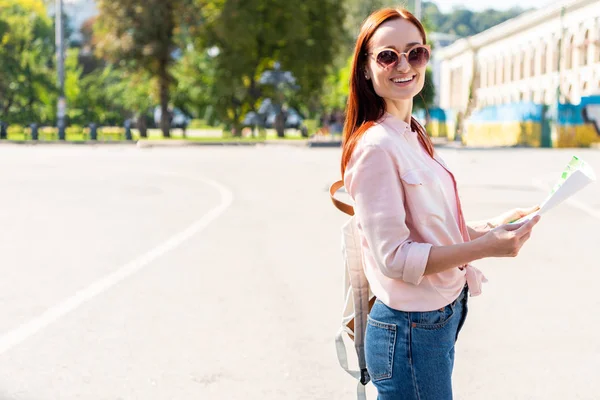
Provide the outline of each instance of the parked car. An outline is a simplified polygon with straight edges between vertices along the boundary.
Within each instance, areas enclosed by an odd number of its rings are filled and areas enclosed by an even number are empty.
[[[245,114],[241,124],[244,126],[260,126],[264,125],[265,127],[270,129],[274,127],[274,122],[277,115],[275,111],[270,110],[266,115],[255,112],[249,112]],[[293,108],[286,109],[285,129],[301,129],[304,121],[303,117]]]
[[[187,129],[187,127],[191,121],[191,118],[188,116],[180,109],[175,107],[175,108],[170,109],[170,117],[171,128]],[[154,122],[156,125],[156,127],[160,127],[160,123],[162,115],[162,110],[160,106],[156,106],[154,110]]]
[[[300,129],[304,121],[301,115],[294,108],[290,108],[285,111],[287,115],[286,114],[285,127],[287,129]],[[277,114],[274,112],[267,115],[266,121],[266,127],[273,128],[275,119]]]
[[[242,125],[245,127],[249,127],[260,126],[264,124],[264,117],[259,114],[255,112],[252,111],[247,113],[244,117],[242,121]]]

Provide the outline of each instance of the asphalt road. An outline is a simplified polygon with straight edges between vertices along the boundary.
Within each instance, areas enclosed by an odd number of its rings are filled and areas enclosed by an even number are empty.
[[[133,146],[22,146],[0,145],[0,255],[0,314],[0,400],[99,399],[188,400],[353,399],[355,384],[338,366],[333,341],[339,322],[342,304],[342,274],[338,231],[346,218],[329,204],[327,187],[339,174],[340,149],[314,149],[273,145],[249,147],[137,148]],[[597,256],[600,215],[600,186],[595,184],[542,218],[520,256],[514,259],[486,259],[475,264],[489,277],[482,296],[470,299],[469,317],[458,344],[455,376],[456,400],[531,399],[600,399],[599,272]],[[467,218],[482,219],[514,207],[532,205],[542,200],[572,155],[577,153],[600,173],[600,152],[592,150],[532,150],[523,149],[473,150],[440,150],[457,175]]]

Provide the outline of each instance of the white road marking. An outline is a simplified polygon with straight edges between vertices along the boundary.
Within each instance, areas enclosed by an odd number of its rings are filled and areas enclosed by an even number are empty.
[[[73,311],[88,301],[110,289],[114,286],[141,270],[153,261],[176,248],[183,243],[206,228],[209,224],[220,216],[233,202],[233,193],[226,187],[214,181],[205,179],[185,176],[185,178],[204,183],[217,189],[221,196],[221,203],[197,220],[184,230],[172,236],[164,242],[146,253],[125,264],[112,273],[98,280],[66,299],[50,308],[40,315],[12,330],[0,336],[0,355],[29,338],[67,314]],[[168,176],[183,177],[174,174]]]

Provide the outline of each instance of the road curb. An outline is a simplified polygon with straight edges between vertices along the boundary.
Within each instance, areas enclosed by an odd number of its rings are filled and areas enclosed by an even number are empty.
[[[254,146],[267,145],[272,146],[276,145],[283,146],[317,148],[339,148],[343,145],[341,140],[314,140],[270,139],[262,141],[201,141],[170,139],[165,140],[141,139],[136,141],[43,141],[21,140],[0,140],[0,145],[14,145],[37,146],[49,145],[92,146],[114,146],[118,145],[133,146],[140,148],[165,147],[170,147],[174,148],[178,147],[219,146]],[[438,141],[434,141],[434,147],[444,148],[469,149],[470,147],[457,142]]]
[[[59,145],[69,145],[78,146],[85,145],[90,146],[101,145],[129,145],[133,146],[136,145],[136,141],[51,141],[17,140],[0,140],[0,145],[23,145],[28,146]]]
[[[201,142],[181,140],[137,140],[137,147],[141,148],[162,147],[185,147],[208,146],[253,146],[258,144],[262,144],[264,142],[241,142],[243,141],[235,142],[222,141],[208,142]]]

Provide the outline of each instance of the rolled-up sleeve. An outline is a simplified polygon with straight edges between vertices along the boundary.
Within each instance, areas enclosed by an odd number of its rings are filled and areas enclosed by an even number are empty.
[[[409,240],[410,232],[406,224],[405,200],[398,168],[391,155],[386,149],[376,145],[365,145],[357,147],[346,169],[344,177],[345,187],[354,202],[355,214],[363,235],[364,235],[371,253],[382,273],[389,278],[399,279],[417,286],[423,278],[432,245],[425,243],[419,243]]]

